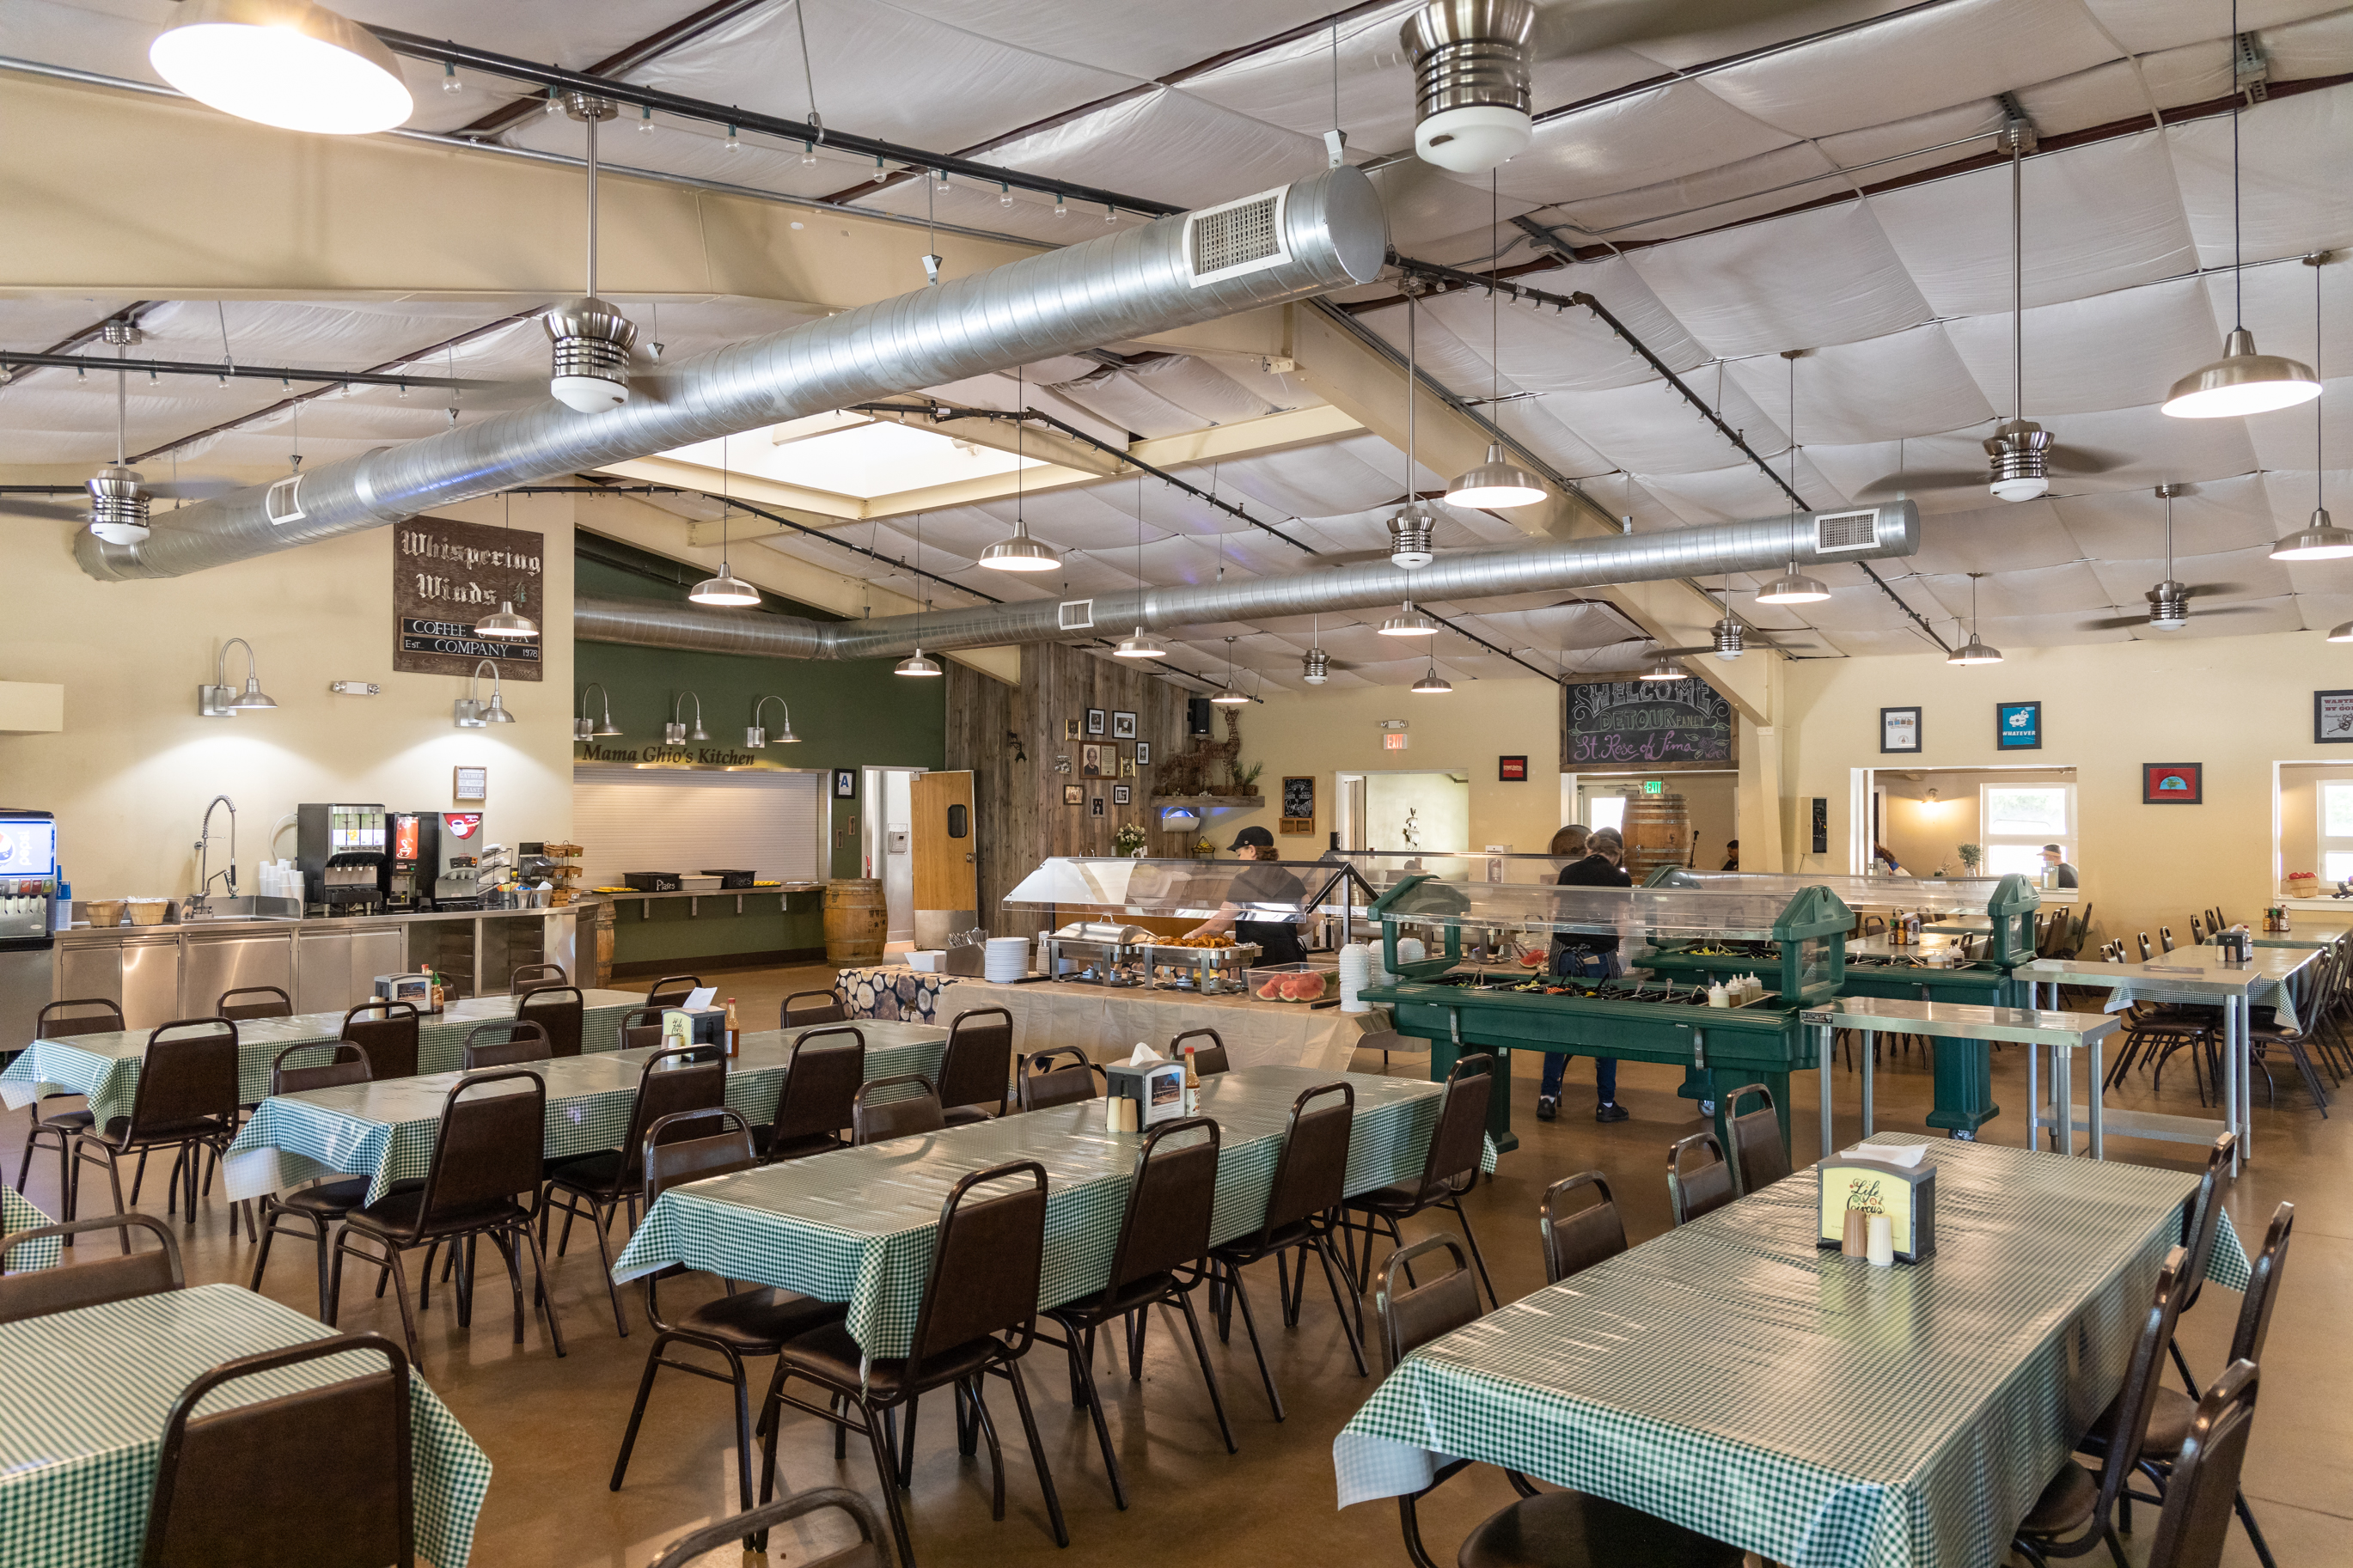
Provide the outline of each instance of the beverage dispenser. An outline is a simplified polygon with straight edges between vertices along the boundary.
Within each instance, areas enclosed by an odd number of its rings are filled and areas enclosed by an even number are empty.
[[[380,912],[385,900],[384,878],[388,853],[386,812],[381,805],[302,804],[297,809],[297,862],[303,877],[305,904],[324,907],[330,915]]]
[[[391,912],[416,912],[430,908],[439,860],[441,813],[399,812],[387,814],[387,851],[382,869],[381,890],[385,908]]]
[[[483,846],[483,815],[479,812],[448,812],[433,814],[438,842],[432,898],[437,910],[473,909],[479,907],[478,868]]]
[[[31,1037],[40,1009],[54,997],[54,926],[59,892],[56,823],[50,812],[0,807],[0,1049],[18,1048]]]

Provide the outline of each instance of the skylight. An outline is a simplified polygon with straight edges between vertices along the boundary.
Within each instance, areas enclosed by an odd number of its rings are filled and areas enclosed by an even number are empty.
[[[823,415],[725,440],[724,447],[729,471],[866,500],[888,494],[1010,473],[1018,468],[1043,467],[1037,459],[1019,460],[1012,454],[960,441],[949,435],[884,421],[827,429],[827,422],[839,422],[841,416]],[[661,457],[718,471],[722,465],[723,442],[711,440],[664,452]]]

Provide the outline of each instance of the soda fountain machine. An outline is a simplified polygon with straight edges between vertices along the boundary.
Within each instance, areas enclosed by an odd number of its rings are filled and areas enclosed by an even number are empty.
[[[40,1009],[53,1000],[56,906],[60,890],[54,815],[32,809],[0,808],[0,1049],[18,1048],[32,1037]]]
[[[388,857],[386,812],[381,805],[301,804],[297,811],[297,864],[303,877],[305,905],[322,906],[328,915],[380,913],[385,902],[384,874]]]

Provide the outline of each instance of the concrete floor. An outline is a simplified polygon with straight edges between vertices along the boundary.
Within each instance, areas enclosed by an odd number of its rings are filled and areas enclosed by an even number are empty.
[[[1008,1444],[1008,1519],[990,1521],[987,1462],[957,1456],[944,1401],[923,1423],[911,1509],[917,1552],[928,1568],[1031,1560],[1078,1567],[1265,1561],[1403,1564],[1397,1514],[1387,1503],[1335,1510],[1330,1440],[1373,1387],[1355,1374],[1328,1297],[1314,1282],[1300,1329],[1281,1330],[1271,1270],[1252,1281],[1290,1419],[1270,1420],[1244,1339],[1211,1350],[1241,1451],[1224,1453],[1191,1361],[1156,1327],[1141,1386],[1099,1371],[1132,1497],[1124,1516],[1113,1507],[1089,1423],[1071,1407],[1060,1352],[1040,1347],[1029,1378],[1073,1543],[1056,1552],[1010,1403],[1000,1387],[991,1404]],[[649,1341],[638,1293],[625,1294],[633,1332],[617,1339],[595,1248],[576,1245],[553,1269],[571,1354],[556,1361],[534,1321],[522,1349],[511,1345],[504,1293],[492,1282],[472,1333],[461,1333],[439,1295],[423,1320],[423,1373],[492,1459],[495,1471],[477,1540],[476,1564],[642,1567],[670,1539],[734,1509],[732,1421],[723,1387],[671,1373],[659,1379],[624,1492],[608,1490],[609,1470]],[[2353,1362],[2341,1331],[2353,1270],[2353,1224],[2341,1204],[2353,1187],[2353,1109],[2324,1121],[2289,1074],[2268,1109],[2258,1080],[2254,1160],[2229,1199],[2235,1224],[2253,1245],[2279,1200],[2298,1204],[2296,1237],[2269,1337],[2264,1388],[2244,1486],[2283,1564],[2353,1563]],[[1572,1067],[1568,1112],[1551,1125],[1534,1121],[1534,1062],[1513,1085],[1522,1146],[1468,1205],[1505,1300],[1543,1284],[1533,1219],[1544,1186],[1588,1166],[1607,1172],[1636,1243],[1668,1228],[1662,1157],[1670,1141],[1697,1127],[1673,1070],[1628,1063],[1620,1082],[1631,1120],[1602,1127],[1590,1121],[1590,1067]],[[839,1467],[821,1423],[790,1416],[778,1456],[786,1489],[846,1483],[880,1501],[871,1460],[856,1445]],[[1425,1538],[1441,1562],[1476,1520],[1512,1500],[1498,1473],[1472,1470],[1452,1482],[1423,1510]],[[217,1194],[184,1233],[190,1282],[248,1279],[252,1245],[230,1237]],[[827,970],[799,969],[711,976],[754,1024],[766,1024],[786,992],[829,982]],[[2216,1288],[2183,1322],[2180,1335],[2193,1367],[2211,1376],[2225,1351],[2240,1297]],[[1930,1078],[1917,1056],[1887,1063],[1879,1077],[1882,1125],[1921,1131]],[[264,1289],[304,1311],[316,1310],[308,1253],[281,1240]],[[1996,1055],[1996,1100],[2012,1109],[1987,1130],[1990,1141],[2019,1142],[2025,1058],[2013,1048]],[[399,1334],[397,1310],[362,1292],[349,1298],[343,1327]],[[804,1561],[841,1534],[824,1521],[764,1561]],[[1792,1114],[1798,1150],[1819,1147],[1810,1083]],[[2116,1142],[2116,1157],[2179,1163],[2180,1147]],[[37,1163],[26,1195],[56,1213],[56,1165]],[[26,1120],[11,1112],[0,1132],[0,1155],[13,1176]],[[1854,1079],[1840,1075],[1841,1136],[1853,1136]],[[2162,1109],[2195,1110],[2187,1074],[2167,1086]],[[2145,1082],[2124,1089],[2110,1103],[2157,1108]],[[2253,1563],[2242,1535],[2233,1530],[2224,1562]],[[1419,1077],[1425,1059],[1398,1057],[1388,1070]],[[2142,1510],[2136,1560],[2146,1552],[2155,1521]],[[705,1563],[760,1563],[730,1548]],[[1356,1070],[1382,1071],[1378,1054],[1366,1053]]]

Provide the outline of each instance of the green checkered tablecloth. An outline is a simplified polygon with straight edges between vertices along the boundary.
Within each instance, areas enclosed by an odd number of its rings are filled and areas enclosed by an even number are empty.
[[[1039,1305],[1051,1308],[1101,1289],[1107,1278],[1140,1136],[1104,1131],[1104,1101],[1097,1099],[860,1149],[830,1152],[674,1188],[654,1205],[613,1270],[624,1281],[673,1264],[849,1303],[848,1331],[871,1356],[902,1357],[909,1347],[943,1203],[955,1182],[973,1171],[1015,1160],[1036,1159],[1048,1172],[1049,1197]],[[1430,1082],[1263,1066],[1206,1078],[1199,1097],[1200,1112],[1220,1123],[1221,1148],[1212,1222],[1212,1239],[1222,1242],[1252,1230],[1261,1220],[1293,1100],[1307,1086],[1345,1078],[1356,1096],[1345,1190],[1352,1194],[1419,1176],[1442,1089]]]
[[[238,1287],[217,1283],[0,1324],[0,1366],[5,1366],[8,1398],[0,1404],[0,1563],[8,1568],[132,1568],[140,1560],[162,1436],[171,1409],[189,1384],[221,1363],[335,1335],[322,1323]],[[465,1568],[492,1469],[487,1458],[412,1367],[410,1405],[417,1537],[420,1557],[439,1568]],[[381,1357],[325,1359],[247,1379],[206,1399],[200,1415],[300,1391],[383,1367]]]
[[[0,1186],[0,1235],[46,1227],[55,1222],[12,1187]],[[0,1272],[25,1272],[58,1266],[62,1257],[62,1239],[54,1237],[20,1246],[0,1261]]]
[[[74,1093],[87,1096],[100,1125],[132,1113],[141,1067],[152,1030],[130,1030],[33,1041],[0,1075],[0,1101],[12,1108],[28,1105],[46,1093]],[[238,1021],[241,1102],[257,1103],[268,1095],[272,1065],[279,1053],[296,1044],[332,1044],[339,1038],[344,1016],[342,1012]],[[515,997],[500,995],[453,1002],[441,1015],[420,1019],[417,1064],[424,1074],[456,1070],[466,1036],[475,1026],[513,1016]],[[631,1009],[644,1005],[644,996],[608,989],[584,992],[583,1054],[608,1052],[617,1047],[620,1019]],[[330,1059],[323,1050],[316,1055],[295,1058],[292,1065],[314,1065]]]
[[[231,1198],[253,1197],[332,1173],[370,1176],[369,1202],[382,1196],[396,1182],[426,1175],[447,1095],[465,1075],[448,1072],[265,1099],[232,1144],[223,1168]],[[617,1147],[624,1138],[648,1050],[630,1050],[535,1064],[547,1089],[545,1155],[552,1158]],[[746,1034],[739,1056],[731,1062],[725,1101],[756,1125],[773,1121],[791,1044],[802,1031]],[[944,1051],[945,1029],[926,1026],[868,1022],[859,1026],[867,1044],[867,1077],[874,1079],[906,1072],[934,1076]]]
[[[2162,1256],[2177,1240],[2194,1174],[1936,1139],[1936,1254],[1924,1264],[1881,1268],[1815,1247],[1818,1182],[1804,1172],[1511,1305],[1415,1352],[1385,1381],[1334,1442],[1340,1505],[1420,1490],[1442,1456],[1469,1458],[1613,1500],[1796,1568],[1993,1568],[2019,1521],[2117,1389]]]

